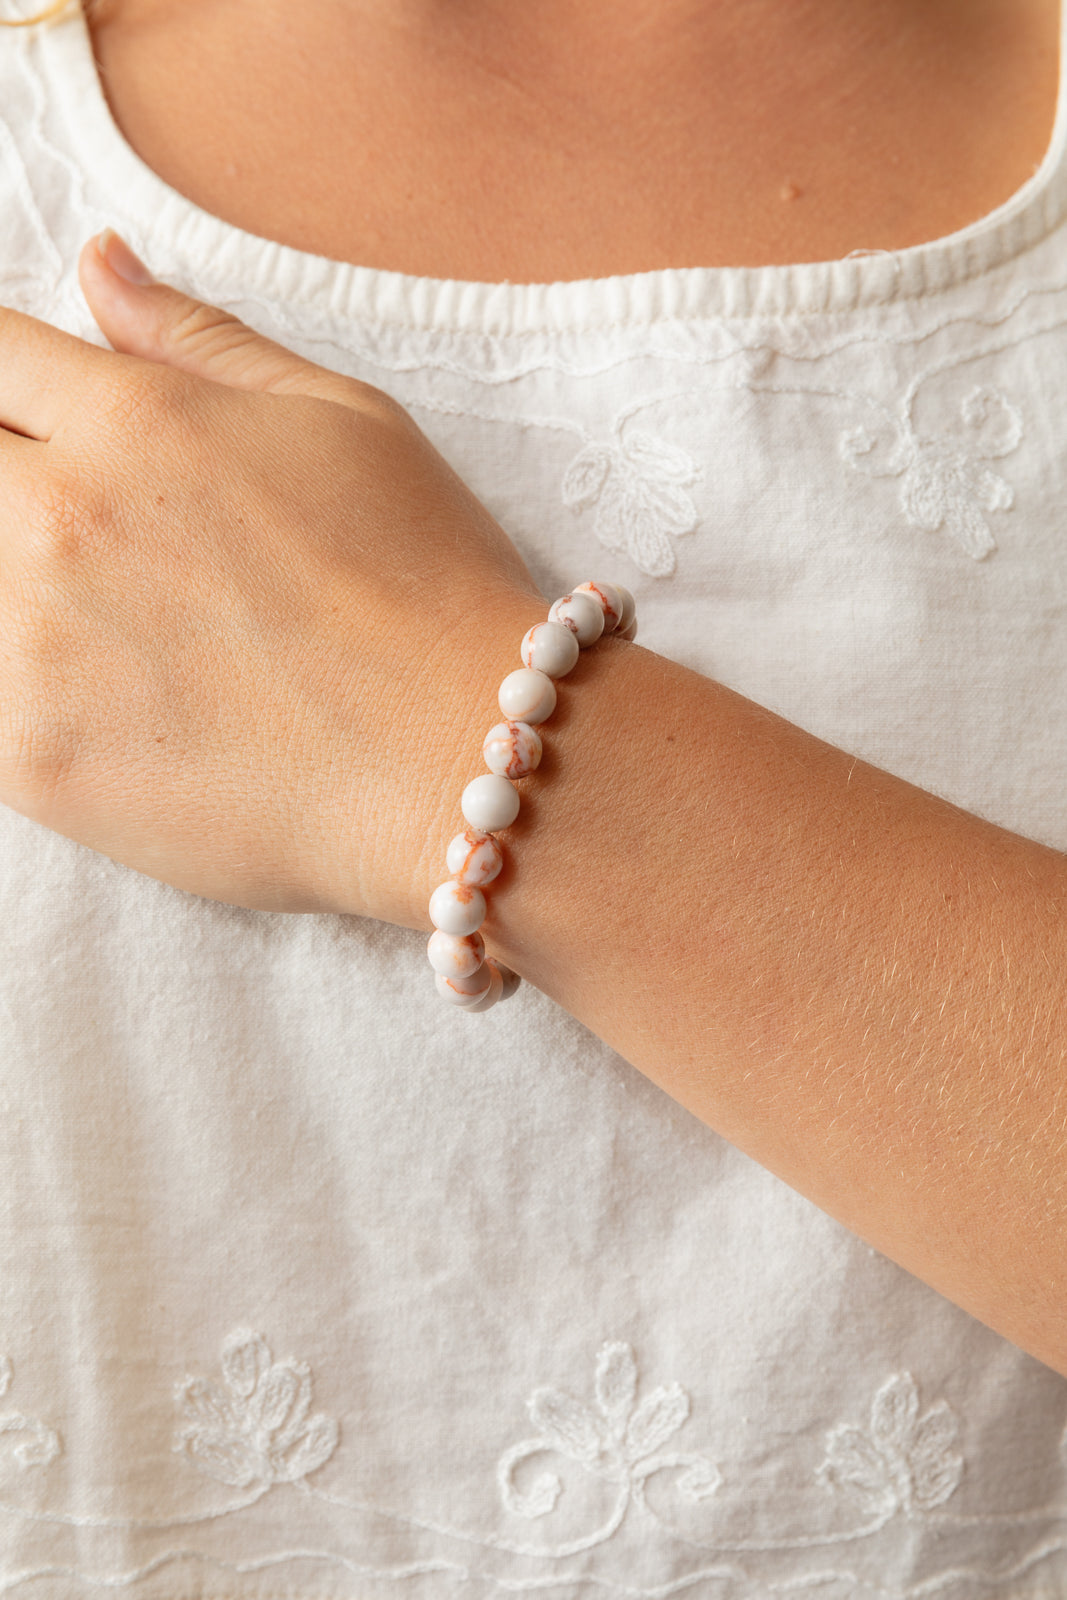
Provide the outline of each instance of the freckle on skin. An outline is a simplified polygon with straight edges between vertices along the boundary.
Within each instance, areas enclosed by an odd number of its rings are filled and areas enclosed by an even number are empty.
[[[784,202],[788,202],[793,201],[801,197],[802,192],[798,185],[791,180],[787,180],[782,186],[779,192],[780,199]]]

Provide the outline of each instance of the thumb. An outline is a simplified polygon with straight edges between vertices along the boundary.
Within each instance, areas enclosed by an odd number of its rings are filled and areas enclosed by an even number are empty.
[[[84,245],[79,262],[80,284],[93,316],[115,350],[174,367],[229,386],[262,391],[301,393],[354,406],[373,391],[373,387],[317,366],[254,331],[227,312],[194,299],[165,284],[158,283],[115,231],[107,229]]]

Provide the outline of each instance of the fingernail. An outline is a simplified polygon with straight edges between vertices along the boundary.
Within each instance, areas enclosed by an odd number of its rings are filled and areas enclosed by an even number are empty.
[[[112,271],[131,284],[142,286],[157,281],[119,235],[112,228],[106,228],[97,239],[98,252]]]

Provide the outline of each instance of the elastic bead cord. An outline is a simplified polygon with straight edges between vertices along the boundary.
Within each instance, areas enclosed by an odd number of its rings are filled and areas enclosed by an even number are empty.
[[[427,950],[439,995],[468,1012],[483,1012],[515,992],[521,979],[510,968],[486,954],[479,930],[488,911],[483,889],[500,874],[504,850],[494,833],[510,826],[518,815],[521,800],[512,780],[530,775],[542,760],[542,742],[538,727],[550,717],[556,706],[555,681],[573,669],[581,649],[590,647],[606,632],[632,641],[636,635],[635,601],[623,586],[589,581],[553,603],[546,622],[533,626],[522,639],[520,648],[521,668],[507,675],[499,688],[498,703],[505,720],[491,727],[483,743],[483,754],[489,773],[473,779],[464,789],[460,807],[468,827],[450,841],[445,860],[451,876],[434,890],[428,907],[435,928]]]

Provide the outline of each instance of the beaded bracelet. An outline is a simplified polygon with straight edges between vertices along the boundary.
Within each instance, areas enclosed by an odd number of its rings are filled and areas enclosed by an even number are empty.
[[[530,628],[519,647],[523,667],[504,677],[497,700],[506,720],[489,729],[482,749],[490,774],[474,778],[463,791],[460,809],[469,827],[450,841],[445,858],[451,877],[433,891],[428,910],[436,931],[429,937],[428,956],[440,996],[470,1012],[482,1012],[514,993],[521,979],[502,963],[486,955],[479,929],[488,911],[483,888],[497,877],[503,865],[503,849],[494,834],[515,822],[521,801],[512,781],[534,772],[542,757],[542,740],[536,728],[550,717],[556,706],[555,680],[566,675],[576,663],[580,649],[590,647],[606,631],[632,642],[636,634],[635,601],[629,591],[618,585],[587,582],[551,605],[547,621]]]

